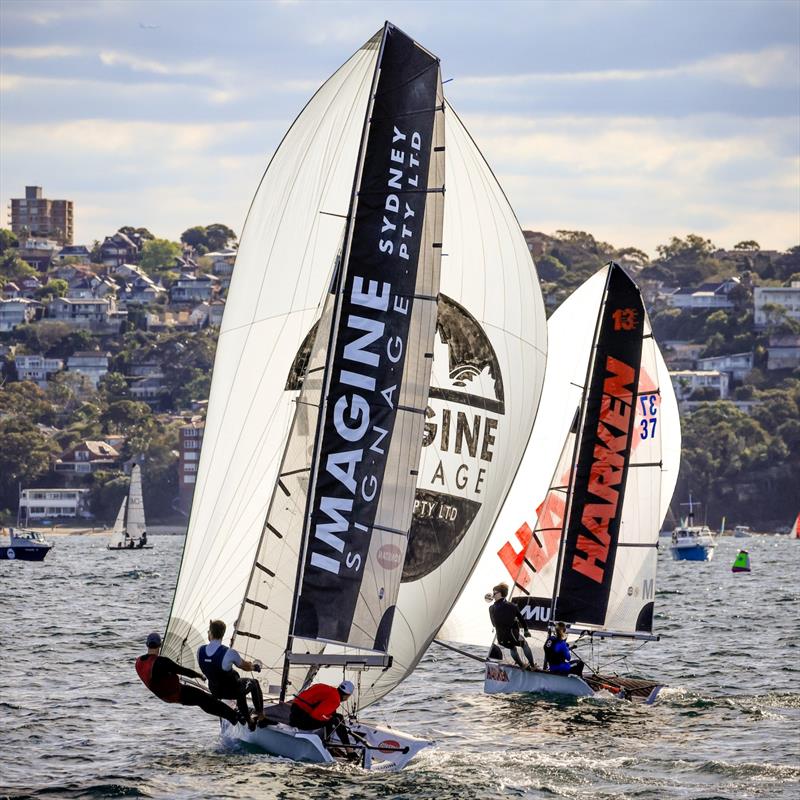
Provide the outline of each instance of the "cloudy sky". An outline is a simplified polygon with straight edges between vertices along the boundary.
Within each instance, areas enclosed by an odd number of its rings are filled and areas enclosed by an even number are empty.
[[[76,202],[76,241],[89,243],[125,225],[145,226],[159,236],[176,238],[190,225],[223,222],[239,231],[264,166],[283,134],[315,89],[388,18],[441,57],[448,95],[497,174],[523,226],[534,230],[583,229],[618,246],[636,245],[652,253],[672,236],[698,233],[727,248],[744,239],[756,239],[764,248],[783,249],[800,244],[800,4],[796,0],[568,2],[239,2],[80,0],[52,2],[4,0],[0,3],[0,196],[7,225],[9,198],[23,196],[25,184],[43,185],[45,197]]]

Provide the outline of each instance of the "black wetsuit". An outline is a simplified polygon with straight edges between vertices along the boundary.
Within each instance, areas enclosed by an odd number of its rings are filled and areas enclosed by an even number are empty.
[[[500,646],[508,648],[522,646],[522,641],[520,635],[520,626],[528,632],[526,621],[522,616],[517,605],[503,598],[494,602],[489,609],[490,618],[496,633],[497,641]]]

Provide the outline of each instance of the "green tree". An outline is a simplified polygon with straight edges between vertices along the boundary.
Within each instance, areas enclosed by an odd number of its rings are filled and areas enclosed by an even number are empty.
[[[56,444],[38,430],[32,422],[19,416],[0,418],[0,440],[3,444],[0,448],[0,507],[17,509],[18,503],[18,490],[20,483],[24,488],[49,471],[50,460],[58,451]]]
[[[757,241],[751,240],[744,240],[734,245],[734,250],[739,250],[751,252],[758,251],[761,249]]]
[[[22,259],[14,252],[10,250],[0,257],[0,276],[9,281],[18,282],[24,279],[35,275],[36,271],[32,266]]]
[[[69,287],[67,282],[62,279],[52,279],[44,286],[36,292],[36,298],[42,301],[46,301],[55,297],[62,297],[66,295]]]
[[[15,234],[10,229],[0,228],[0,255],[4,254],[7,249],[18,247],[19,241]]]
[[[188,229],[181,234],[180,240],[185,244],[193,248],[201,254],[208,252],[208,242],[205,226],[195,226]]]
[[[180,245],[171,241],[163,239],[153,239],[145,242],[142,249],[141,267],[147,271],[154,271],[165,270],[173,267],[176,258],[180,257],[182,251]]]
[[[227,248],[230,244],[235,242],[237,237],[234,231],[226,225],[219,223],[215,223],[206,227],[206,244],[211,251],[215,251]]]

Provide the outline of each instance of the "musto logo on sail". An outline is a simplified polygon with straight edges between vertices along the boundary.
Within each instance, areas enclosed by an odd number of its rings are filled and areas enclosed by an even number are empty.
[[[497,357],[485,332],[467,310],[446,295],[440,294],[430,391],[411,531],[402,578],[403,582],[418,580],[438,568],[456,548],[467,532],[481,507],[488,479],[502,434],[502,423],[505,411],[503,385]]]

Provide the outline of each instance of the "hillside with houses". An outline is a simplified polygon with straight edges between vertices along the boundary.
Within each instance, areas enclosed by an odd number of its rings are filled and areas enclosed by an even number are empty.
[[[152,519],[176,519],[187,513],[194,487],[215,346],[236,255],[235,233],[223,224],[190,227],[177,242],[158,238],[144,228],[124,227],[89,245],[74,244],[62,230],[33,230],[19,223],[14,230],[0,230],[0,361],[3,365],[0,401],[0,514],[14,519],[20,506],[30,522],[77,518],[109,523],[127,486],[127,475],[135,463],[143,463],[145,502]],[[785,252],[762,250],[755,241],[744,241],[727,251],[694,234],[662,245],[655,260],[635,247],[616,248],[580,231],[525,232],[550,311],[609,259],[619,262],[640,285],[681,406],[683,426],[683,461],[674,510],[689,490],[702,499],[711,525],[727,514],[729,522],[767,530],[786,525],[797,512],[797,475],[800,470],[800,246]]]

